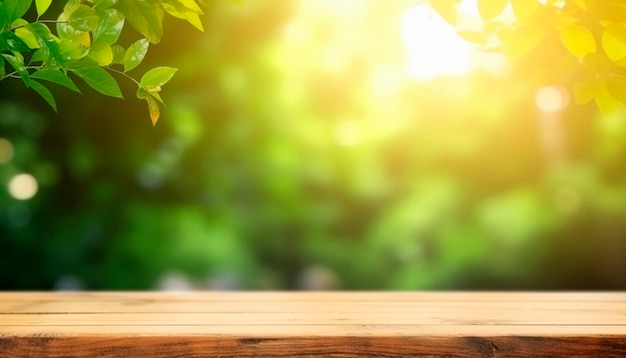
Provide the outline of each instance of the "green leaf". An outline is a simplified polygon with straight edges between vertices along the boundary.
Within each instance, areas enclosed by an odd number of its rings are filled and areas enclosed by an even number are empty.
[[[114,45],[111,47],[113,54],[113,62],[111,63],[118,64],[123,64],[126,52],[126,51],[122,46],[118,45]]]
[[[78,67],[71,70],[75,74],[80,77],[91,87],[95,90],[105,95],[118,98],[123,98],[120,88],[114,78],[105,70],[99,67]]]
[[[14,33],[9,31],[5,31],[0,33],[0,52],[14,51],[21,52],[26,52],[30,51],[30,47],[19,37]]]
[[[148,49],[149,45],[149,41],[146,39],[140,39],[131,45],[127,50],[124,56],[123,62],[125,71],[129,71],[133,69],[139,65],[144,59]]]
[[[73,91],[80,93],[79,89],[74,83],[69,76],[68,76],[63,72],[59,70],[49,69],[41,69],[31,74],[30,77],[33,78],[48,81],[67,88]]]
[[[36,8],[38,16],[42,16],[48,9],[50,6],[52,2],[52,0],[37,0],[35,1],[36,5]]]
[[[146,88],[150,92],[149,88],[160,87],[167,83],[171,79],[178,69],[170,67],[158,67],[150,70],[143,75],[140,81],[140,86]]]
[[[6,11],[9,25],[15,20],[22,17],[28,10],[32,4],[32,0],[4,0],[3,3]]]
[[[567,27],[560,31],[560,38],[562,43],[568,51],[576,57],[581,58],[589,54],[596,52],[596,42],[591,32],[586,27],[575,24]]]
[[[54,37],[47,26],[40,23],[31,23],[26,26],[29,31],[34,34],[45,56],[44,63],[50,66],[59,66],[64,67],[65,61],[62,56],[60,48]]]
[[[37,92],[40,96],[44,98],[49,105],[56,111],[57,111],[57,106],[53,95],[50,90],[40,83],[36,81],[32,80],[31,79],[30,84],[31,88]]]
[[[0,77],[4,76],[6,73],[4,61],[3,57],[0,57]]]
[[[78,30],[83,31],[90,31],[94,30],[99,23],[100,18],[94,9],[88,6],[84,5],[79,5],[72,13],[69,19],[69,25]]]
[[[119,0],[119,6],[120,10],[126,17],[131,26],[153,43],[159,43],[163,34],[163,9],[159,6],[158,2],[145,0]]]
[[[95,44],[99,43],[108,45],[112,45],[117,42],[124,26],[124,15],[115,9],[108,9],[103,11],[100,17],[98,24],[93,32],[93,43]]]
[[[604,30],[602,37],[602,44],[604,51],[611,61],[616,62],[626,57],[626,26],[617,23],[613,23]]]
[[[10,23],[11,23],[9,19],[9,15],[3,3],[0,2],[0,31],[5,31],[8,27]]]
[[[510,0],[477,0],[477,2],[479,13],[482,19],[486,22],[493,19],[502,13],[508,4]]]
[[[27,88],[30,84],[30,78],[29,73],[24,63],[23,56],[18,52],[13,55],[7,54],[0,54],[18,73],[22,79]]]
[[[117,4],[118,2],[118,0],[94,0],[95,8],[98,11],[107,9]]]

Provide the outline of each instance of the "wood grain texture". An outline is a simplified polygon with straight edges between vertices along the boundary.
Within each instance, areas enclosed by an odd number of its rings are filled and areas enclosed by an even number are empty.
[[[583,293],[387,292],[195,292],[189,293],[115,292],[54,293],[36,292],[0,293],[0,357],[350,357],[626,357],[626,293]]]

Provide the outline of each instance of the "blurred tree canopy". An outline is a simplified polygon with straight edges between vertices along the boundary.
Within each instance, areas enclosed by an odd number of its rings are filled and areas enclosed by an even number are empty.
[[[621,107],[608,114],[599,113],[593,105],[572,105],[568,89],[581,79],[577,70],[554,66],[553,53],[539,47],[512,61],[497,61],[499,68],[477,67],[462,75],[441,75],[424,82],[409,76],[407,42],[430,37],[430,33],[403,38],[408,5],[370,0],[274,0],[247,2],[241,5],[216,0],[201,18],[204,33],[172,17],[164,18],[165,37],[148,52],[136,71],[144,71],[166,64],[180,69],[168,84],[168,106],[163,109],[166,119],[150,131],[144,124],[145,107],[86,91],[81,97],[61,87],[55,92],[59,113],[45,106],[37,94],[8,80],[0,84],[0,289],[144,289],[165,287],[177,279],[199,288],[289,289],[317,286],[356,289],[626,289],[626,172],[621,164],[626,156],[626,111]],[[579,64],[557,37],[545,36],[559,53]],[[136,84],[121,81],[120,93],[137,93]],[[118,41],[130,44],[135,40],[132,33]],[[431,10],[426,19],[442,20]]]

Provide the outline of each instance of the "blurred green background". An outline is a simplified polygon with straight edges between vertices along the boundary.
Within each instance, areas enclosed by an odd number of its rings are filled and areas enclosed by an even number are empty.
[[[530,56],[514,65],[483,66],[460,75],[418,76],[415,67],[437,49],[409,45],[431,34],[407,35],[407,2],[254,0],[239,5],[216,0],[203,19],[206,29],[202,34],[180,20],[168,19],[163,42],[151,48],[143,68],[165,65],[181,68],[163,93],[167,105],[157,126],[152,129],[144,102],[135,100],[132,85],[120,78],[127,101],[106,98],[83,86],[83,96],[57,87],[58,115],[17,79],[0,82],[0,289],[318,289],[626,289],[626,110],[600,116],[594,106],[569,104],[567,92],[553,83],[569,84],[568,73],[544,72],[554,61]],[[457,56],[445,51],[439,56]]]

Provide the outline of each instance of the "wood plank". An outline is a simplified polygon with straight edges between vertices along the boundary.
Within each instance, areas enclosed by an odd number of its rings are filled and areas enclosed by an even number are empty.
[[[146,292],[83,292],[75,293],[25,292],[0,293],[0,357],[130,357],[189,357],[213,356],[226,357],[311,357],[319,356],[342,357],[515,357],[538,356],[561,357],[626,357],[626,293],[438,292],[249,292],[245,293],[223,292],[162,293]]]

